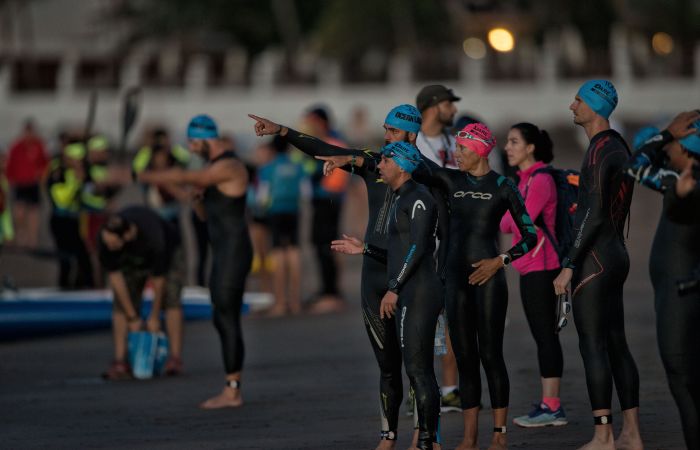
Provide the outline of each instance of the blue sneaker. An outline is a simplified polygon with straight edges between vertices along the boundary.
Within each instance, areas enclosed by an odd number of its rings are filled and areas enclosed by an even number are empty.
[[[513,423],[521,427],[528,428],[554,426],[562,426],[568,423],[563,407],[560,406],[558,410],[552,411],[548,406],[543,403],[536,403],[533,410],[527,415],[514,418]]]

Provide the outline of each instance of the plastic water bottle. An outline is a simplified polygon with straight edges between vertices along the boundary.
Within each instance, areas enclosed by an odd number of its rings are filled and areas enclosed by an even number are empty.
[[[439,356],[447,354],[446,336],[445,333],[446,329],[445,324],[445,318],[442,312],[438,317],[434,341],[434,355]]]

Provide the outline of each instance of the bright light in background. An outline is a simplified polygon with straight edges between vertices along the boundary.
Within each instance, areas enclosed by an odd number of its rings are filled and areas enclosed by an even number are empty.
[[[466,39],[463,43],[463,49],[465,54],[469,57],[473,59],[483,59],[486,55],[486,47],[484,42],[478,38],[472,37]]]
[[[665,56],[670,54],[673,50],[674,46],[674,42],[672,37],[668,34],[664,32],[658,32],[653,35],[652,40],[652,47],[655,52],[660,55]]]
[[[511,32],[506,29],[502,28],[494,28],[489,31],[488,36],[488,40],[490,45],[496,50],[500,52],[509,52],[513,50],[515,43],[514,37]]]

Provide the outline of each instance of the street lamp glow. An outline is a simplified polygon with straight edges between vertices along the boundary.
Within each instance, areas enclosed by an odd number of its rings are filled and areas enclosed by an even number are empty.
[[[464,52],[469,58],[476,59],[483,59],[486,55],[486,47],[483,41],[478,38],[472,37],[466,39],[463,43],[463,48]]]
[[[489,31],[488,36],[488,40],[490,45],[496,50],[500,52],[509,52],[513,50],[515,43],[514,37],[511,32],[506,29],[502,28],[494,28]]]
[[[674,46],[674,42],[672,37],[668,34],[664,32],[658,32],[653,35],[652,40],[652,47],[655,52],[659,55],[665,56],[670,54],[673,50]]]

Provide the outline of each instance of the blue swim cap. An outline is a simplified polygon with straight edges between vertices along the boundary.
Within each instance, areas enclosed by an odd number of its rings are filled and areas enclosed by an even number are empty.
[[[613,84],[606,80],[589,80],[582,85],[578,92],[578,96],[596,113],[606,119],[608,119],[618,103],[618,96],[615,88]]]
[[[203,115],[198,115],[192,118],[188,126],[187,133],[187,139],[213,139],[218,138],[218,129],[215,121],[210,116],[201,114]]]
[[[416,146],[406,142],[394,142],[383,146],[381,153],[382,155],[388,158],[392,158],[396,164],[408,173],[412,173],[418,166],[421,162],[421,155]]]
[[[421,114],[416,107],[408,104],[403,104],[393,108],[388,114],[385,120],[385,123],[393,127],[409,132],[418,133],[420,129],[422,121],[422,117]]]
[[[638,131],[635,135],[633,139],[633,149],[637,150],[643,146],[650,138],[659,134],[660,130],[653,126],[645,126]]]
[[[693,128],[697,130],[695,134],[690,135],[680,139],[680,143],[686,150],[700,156],[700,120],[693,122],[690,128]]]

